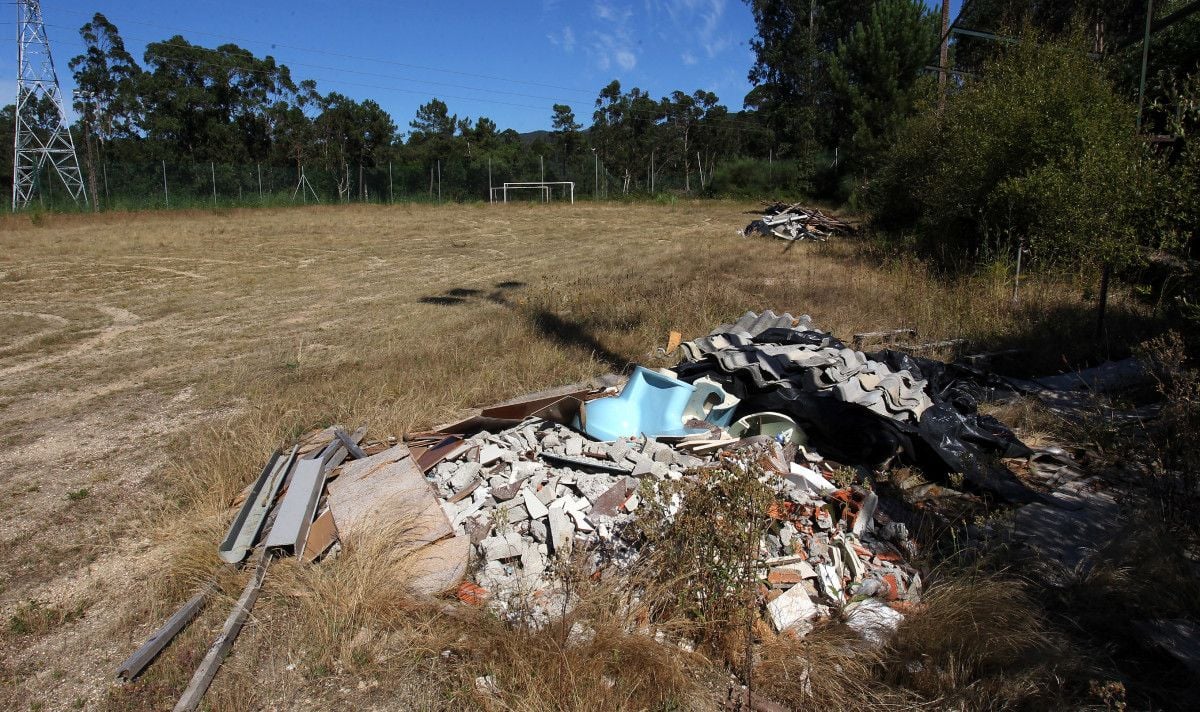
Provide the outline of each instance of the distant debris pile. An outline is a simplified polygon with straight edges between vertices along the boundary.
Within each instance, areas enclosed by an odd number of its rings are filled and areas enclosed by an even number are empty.
[[[784,203],[764,203],[763,215],[761,219],[753,221],[741,232],[744,237],[756,234],[792,241],[812,240],[823,241],[834,235],[852,234],[856,231],[853,226],[837,218],[826,215],[816,208],[808,208],[799,203],[789,205]]]

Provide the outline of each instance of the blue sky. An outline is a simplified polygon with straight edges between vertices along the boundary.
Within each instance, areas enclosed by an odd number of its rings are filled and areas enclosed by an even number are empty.
[[[552,103],[571,104],[582,123],[588,123],[596,93],[611,80],[619,79],[625,90],[637,86],[657,97],[676,89],[714,91],[730,109],[739,109],[750,86],[746,76],[753,59],[748,43],[755,31],[750,11],[742,0],[533,0],[505,2],[469,0],[435,3],[346,0],[342,2],[190,0],[186,3],[139,0],[44,0],[42,8],[65,96],[74,88],[66,62],[83,50],[77,29],[99,10],[118,26],[131,53],[141,62],[145,44],[177,34],[206,47],[233,41],[261,56],[269,53],[290,67],[296,79],[314,78],[322,92],[335,90],[354,97],[375,99],[404,131],[419,105],[437,95],[459,116],[489,116],[502,127],[526,131],[548,127]],[[15,41],[0,44],[0,99],[9,104],[15,92]],[[0,22],[0,32],[15,36],[15,21]]]

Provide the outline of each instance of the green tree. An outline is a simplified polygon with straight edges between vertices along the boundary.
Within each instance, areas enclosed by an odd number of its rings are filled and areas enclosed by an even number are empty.
[[[555,104],[552,107],[552,127],[554,138],[554,145],[559,157],[560,169],[565,175],[568,163],[573,156],[577,154],[581,144],[581,139],[579,131],[582,127],[577,121],[574,113],[569,105]]]
[[[294,96],[297,89],[286,66],[278,65],[272,57],[258,58],[246,49],[230,44],[211,49],[193,45],[179,35],[165,41],[148,44],[144,59],[151,70],[142,76],[139,88],[143,105],[142,124],[148,138],[166,158],[193,161],[250,162],[266,158],[270,151],[270,123],[266,114],[273,102]]]
[[[79,91],[73,106],[90,125],[92,133],[103,142],[117,138],[128,138],[135,134],[139,117],[139,106],[137,86],[142,70],[126,49],[118,29],[102,13],[98,13],[78,31],[86,46],[84,53],[73,58],[68,63]]]
[[[662,109],[673,138],[673,144],[680,158],[685,180],[685,191],[691,192],[690,175],[693,164],[692,159],[695,150],[694,140],[697,129],[707,112],[718,105],[718,97],[710,91],[698,90],[689,95],[677,90],[662,100]]]
[[[1135,107],[1115,90],[1101,65],[1090,57],[1088,39],[1079,33],[1058,40],[1044,41],[1032,31],[986,64],[982,78],[949,97],[942,117],[931,110],[914,117],[902,131],[878,177],[868,190],[879,220],[900,228],[917,226],[924,250],[946,265],[959,266],[1014,253],[1017,242],[1025,242],[1040,265],[1121,264],[1131,259],[1144,236],[1135,227],[1147,204],[1148,165],[1134,130]]]
[[[782,152],[799,157],[810,155],[820,144],[835,141],[839,131],[839,123],[835,120],[829,80],[828,63],[838,41],[846,36],[854,25],[865,18],[872,3],[868,0],[746,0],[754,17],[757,35],[750,43],[756,58],[748,77],[755,87],[746,97],[746,104],[764,113],[767,123],[775,132]]]
[[[352,193],[352,176],[357,173],[359,199],[366,199],[363,169],[374,165],[378,156],[392,143],[397,128],[389,115],[375,102],[369,99],[360,103],[339,93],[332,92],[321,100],[321,112],[314,121],[314,130],[326,168],[334,177],[339,196],[348,201]]]
[[[837,49],[830,61],[830,78],[843,115],[849,122],[853,132],[850,137],[851,160],[859,169],[870,170],[879,155],[894,141],[897,130],[906,118],[914,112],[920,92],[919,86],[923,69],[939,42],[939,20],[921,0],[882,0],[873,6],[867,19],[857,24],[846,39],[838,42]]]

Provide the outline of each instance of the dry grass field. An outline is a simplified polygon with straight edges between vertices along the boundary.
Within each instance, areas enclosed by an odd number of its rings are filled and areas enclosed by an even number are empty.
[[[937,281],[913,262],[848,243],[797,244],[739,237],[750,204],[699,202],[668,205],[318,207],[286,210],[21,217],[0,218],[0,574],[0,707],[7,709],[155,709],[171,706],[225,614],[226,604],[211,606],[136,685],[113,685],[114,667],[216,567],[215,551],[237,492],[255,475],[275,445],[316,425],[367,424],[376,438],[448,419],[464,408],[646,362],[673,328],[691,338],[752,308],[811,314],[816,324],[845,339],[857,331],[913,326],[924,339],[970,338],[980,349],[1035,346],[1029,366],[1051,371],[1097,349],[1082,286],[1029,280],[1019,307],[1009,301],[1009,284],[997,276]],[[406,605],[370,565],[370,551],[345,556],[356,576],[273,568],[254,618],[208,695],[215,709],[328,708],[340,703],[381,708],[472,708],[473,675],[503,659],[533,682],[546,665],[572,665],[546,641],[486,637],[487,623],[464,629]],[[705,707],[705,698],[679,655],[656,658],[649,640],[623,640],[618,647],[647,677],[617,698],[578,678],[566,708],[635,708],[667,689],[678,707]],[[1111,315],[1112,332],[1131,342],[1144,314],[1118,294]],[[471,665],[438,665],[446,638],[438,629],[454,630]],[[559,704],[532,696],[496,708],[537,709]]]

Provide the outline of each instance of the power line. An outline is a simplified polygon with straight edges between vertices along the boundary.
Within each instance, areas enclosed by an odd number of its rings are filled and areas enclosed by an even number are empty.
[[[430,71],[482,79],[534,86],[589,95],[593,93],[589,90],[546,83],[428,66],[401,62],[393,60],[360,56],[329,50],[248,38],[242,38],[230,35],[167,26],[135,20],[120,20],[120,24],[136,24],[177,33],[207,36],[236,42],[266,45],[299,51],[359,61],[374,62],[424,71]],[[73,10],[62,10],[62,12],[91,16],[95,13]],[[110,17],[108,19],[115,25],[119,23]]]
[[[460,89],[557,102],[559,98],[510,91],[424,80],[395,75],[300,62],[278,60],[280,65],[291,67],[302,67],[346,73],[392,80],[409,82],[433,86],[441,86]],[[121,34],[122,40],[133,40],[146,43],[169,44],[169,40],[148,38]],[[190,46],[212,53],[235,58],[239,55],[228,54],[217,48],[207,48],[196,45]],[[46,26],[67,31],[75,31],[68,26],[46,23]],[[76,43],[71,46],[82,46]]]
[[[326,50],[270,41],[244,38],[203,31],[180,28],[133,20],[121,20],[120,24],[135,24],[178,33],[189,33],[234,41],[278,47],[359,61],[375,62],[408,68],[483,79],[535,86],[595,96],[593,91],[545,83],[514,79],[492,75],[474,73],[406,63],[390,60],[360,56]],[[451,86],[470,90],[504,94],[521,97],[542,99],[556,103],[568,103],[554,98],[520,93],[444,84],[436,82],[347,70],[319,65],[306,65],[332,71],[357,73],[391,79],[421,83],[436,86]],[[713,118],[712,122],[735,126],[747,131],[769,133],[771,131],[759,125],[732,118],[718,119]],[[541,111],[545,108],[505,102],[447,95],[442,95],[448,98],[486,103],[490,101],[495,104],[525,108],[536,108]],[[420,94],[420,92],[395,88],[342,82],[343,85]],[[93,17],[94,13],[70,10],[64,11]],[[119,23],[113,18],[106,16],[115,26]],[[221,52],[216,49],[200,48],[212,52]],[[146,42],[145,38],[129,38]],[[297,66],[306,66],[302,63],[293,63]],[[639,112],[643,117],[651,114]]]
[[[316,81],[336,85],[425,96],[432,96],[428,92],[399,87],[364,83],[324,77],[308,77]],[[490,105],[500,105],[544,112],[546,107],[505,101],[489,98],[463,96],[438,92],[437,97]],[[191,64],[229,70],[228,65],[166,54],[146,49],[143,57],[174,64]],[[703,120],[710,125],[724,125],[751,132],[771,133],[770,129],[750,122],[729,117],[723,118],[713,117]],[[208,48],[189,43],[186,49],[223,57],[240,59],[241,57],[218,49]],[[336,72],[347,72],[403,81],[419,81],[406,78],[320,66],[326,70]],[[629,109],[631,115],[654,119],[664,118],[654,113]],[[270,71],[258,69],[238,69],[242,72],[270,76]],[[60,43],[86,50],[87,44],[77,42]],[[533,98],[543,98],[548,101],[559,103],[556,98],[517,94]],[[180,47],[165,41],[155,42],[167,47]],[[438,86],[442,85],[435,82],[424,82]],[[288,66],[281,62],[277,66],[282,67]],[[474,87],[461,87],[474,90]],[[141,40],[145,38],[130,38]]]

